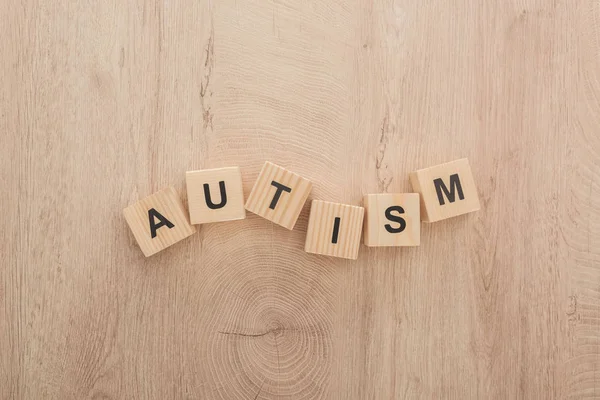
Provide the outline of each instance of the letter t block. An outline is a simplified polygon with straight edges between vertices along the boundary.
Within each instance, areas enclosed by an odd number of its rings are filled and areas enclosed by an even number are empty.
[[[312,189],[312,183],[308,180],[283,168],[266,161],[246,202],[245,206],[246,210],[250,211],[290,230],[292,230]]]
[[[476,188],[469,163],[465,158],[410,173],[410,181],[414,191],[421,194],[421,217],[424,222],[435,222],[467,213],[479,210],[480,205]]]

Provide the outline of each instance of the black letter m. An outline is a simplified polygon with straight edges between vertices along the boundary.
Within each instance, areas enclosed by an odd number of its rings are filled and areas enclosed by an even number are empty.
[[[438,178],[433,181],[434,183],[440,206],[445,204],[444,194],[448,199],[450,203],[455,202],[455,189],[457,190],[460,201],[464,199],[464,196],[460,180],[458,174],[454,174],[450,176],[450,191],[446,186],[441,178]]]

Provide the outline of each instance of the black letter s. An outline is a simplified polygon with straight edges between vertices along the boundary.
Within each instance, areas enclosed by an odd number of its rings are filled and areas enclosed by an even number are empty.
[[[392,215],[393,210],[400,214],[404,214],[404,209],[399,206],[391,206],[385,210],[385,215],[388,220],[399,223],[399,228],[393,228],[390,224],[386,224],[385,227],[386,231],[390,233],[399,233],[405,230],[406,226],[406,222],[401,216]]]

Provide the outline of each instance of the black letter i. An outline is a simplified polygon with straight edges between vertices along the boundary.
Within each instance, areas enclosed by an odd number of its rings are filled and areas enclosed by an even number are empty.
[[[341,220],[339,217],[335,217],[333,230],[332,237],[332,241],[331,239],[332,244],[337,244],[338,240],[339,233],[339,229]]]

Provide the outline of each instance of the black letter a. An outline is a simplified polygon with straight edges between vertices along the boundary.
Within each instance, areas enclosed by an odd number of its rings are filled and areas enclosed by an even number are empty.
[[[151,233],[152,238],[156,237],[156,230],[163,226],[167,226],[170,229],[175,226],[167,219],[157,211],[153,208],[148,211],[149,221]],[[156,217],[160,222],[157,224],[154,222]]]
[[[225,181],[220,181],[219,184],[221,198],[221,202],[215,205],[211,199],[210,189],[207,183],[203,184],[204,193],[207,206],[211,209],[219,209],[225,206],[227,202],[227,198],[225,185]]]
[[[455,188],[458,192],[459,200],[464,200],[464,195],[462,189],[460,180],[458,174],[454,174],[450,176],[450,192],[441,178],[438,178],[433,181],[436,189],[438,199],[440,205],[444,205],[445,203],[443,194],[445,194],[449,201],[451,203],[455,201]],[[442,191],[444,192],[442,195]]]

